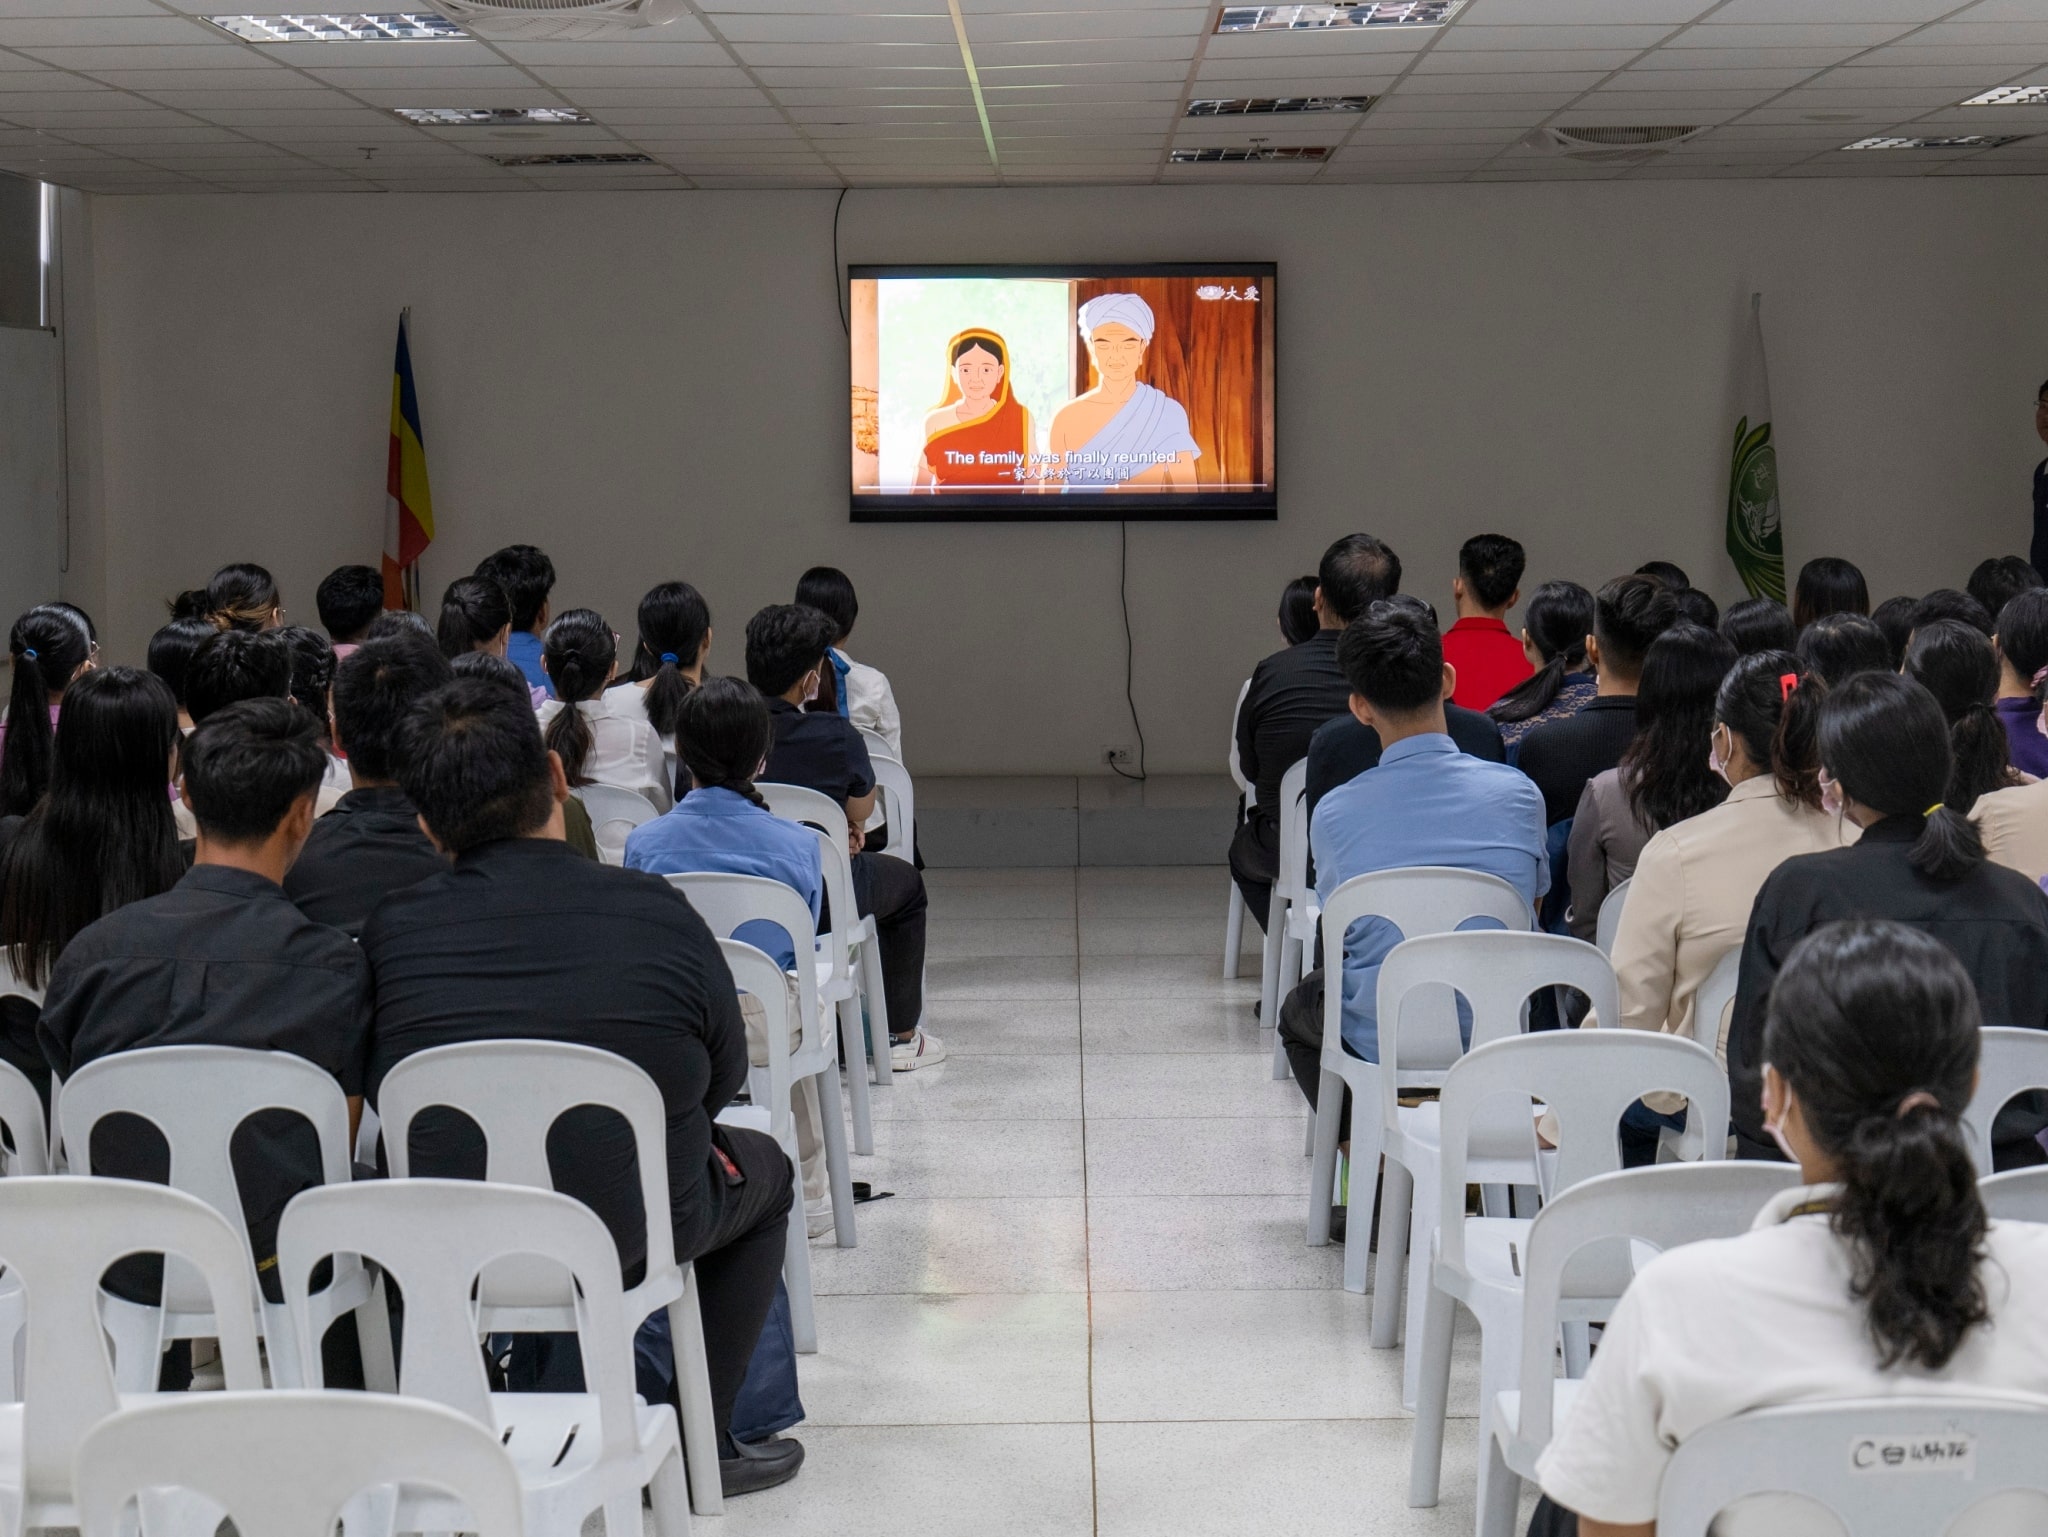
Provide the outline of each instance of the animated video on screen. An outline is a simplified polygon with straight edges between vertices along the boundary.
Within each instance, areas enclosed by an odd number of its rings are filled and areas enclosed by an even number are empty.
[[[1017,273],[1014,269],[851,269],[852,500],[855,516],[927,518],[974,515],[1040,519],[1269,515],[1273,504],[1271,267]]]

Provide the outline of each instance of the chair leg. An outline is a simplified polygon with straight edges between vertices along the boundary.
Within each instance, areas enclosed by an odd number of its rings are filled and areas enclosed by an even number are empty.
[[[1402,1395],[1403,1407],[1414,1410],[1419,1397],[1422,1362],[1421,1347],[1425,1331],[1424,1306],[1432,1289],[1430,1274],[1436,1229],[1441,1215],[1442,1195],[1438,1169],[1433,1163],[1425,1167],[1424,1177],[1417,1179],[1409,1230],[1409,1258],[1406,1272],[1407,1296],[1403,1316],[1406,1345],[1404,1351]]]
[[[1230,893],[1227,913],[1223,963],[1223,976],[1227,981],[1238,978],[1245,908],[1242,895],[1233,878],[1230,882]]]
[[[1261,1024],[1278,1027],[1280,956],[1285,924],[1286,904],[1276,900],[1270,912],[1262,949],[1261,990],[1259,1017]]]
[[[1379,1217],[1379,1241],[1371,1319],[1371,1346],[1378,1350],[1395,1346],[1399,1331],[1400,1283],[1402,1248],[1395,1235],[1409,1232],[1411,1206],[1419,1214],[1413,1173],[1391,1156],[1384,1161]]]
[[[682,1456],[672,1453],[658,1465],[649,1486],[650,1500],[656,1537],[689,1537],[692,1527],[687,1481]]]
[[[1286,1042],[1279,1036],[1276,1024],[1275,1031],[1275,1042],[1272,1058],[1272,1081],[1287,1081],[1291,1075],[1291,1069],[1286,1050]]]
[[[806,1214],[799,1181],[798,1199],[794,1202],[789,1221],[785,1250],[784,1279],[789,1300],[794,1348],[798,1354],[813,1354],[817,1351],[814,1293]],[[793,1146],[787,1149],[794,1164],[797,1160]]]
[[[263,1343],[272,1387],[276,1389],[297,1389],[314,1385],[306,1376],[297,1333],[288,1308],[284,1305],[264,1302],[261,1308],[263,1323]],[[313,1352],[317,1360],[317,1341]]]
[[[102,1292],[100,1309],[103,1325],[112,1340],[116,1391],[137,1394],[156,1391],[163,1348],[163,1315],[160,1309],[127,1301]]]
[[[1329,1241],[1344,1081],[1325,1069],[1320,1077],[1317,1109],[1311,1123],[1311,1170],[1306,1243],[1312,1247],[1326,1246]]]
[[[698,1515],[719,1515],[724,1512],[719,1466],[719,1442],[708,1378],[708,1359],[705,1348],[694,1268],[685,1268],[685,1295],[668,1307],[681,1411],[682,1438],[690,1487],[690,1508]]]
[[[1454,1329],[1457,1303],[1432,1283],[1428,1288],[1424,1310],[1421,1369],[1412,1442],[1409,1506],[1419,1508],[1434,1507],[1438,1502]]]
[[[836,1242],[840,1248],[853,1248],[857,1244],[847,1131],[839,1100],[828,1075],[820,1082],[820,1132],[824,1144]],[[857,1071],[848,1075],[858,1093],[865,1085]]]
[[[893,1025],[888,1016],[879,952],[878,942],[866,942],[860,947],[861,991],[870,1022],[867,1039],[867,1045],[877,1085],[886,1088],[894,1081],[890,1034]],[[922,1025],[919,1019],[912,1025]]]
[[[1590,1368],[1591,1348],[1590,1326],[1586,1321],[1562,1322],[1560,1329],[1565,1378],[1582,1379]]]
[[[852,1117],[854,1147],[863,1156],[873,1156],[872,1114],[863,1029],[861,1000],[856,997],[840,1000],[837,1006],[841,1052],[847,1070],[845,1075]]]
[[[366,1389],[373,1392],[395,1393],[399,1390],[384,1277],[380,1274],[374,1277],[370,1298],[354,1314],[364,1369]]]
[[[1479,1496],[1477,1519],[1478,1537],[1513,1537],[1519,1510],[1521,1479],[1505,1461],[1498,1438],[1489,1435],[1481,1449],[1478,1480]]]
[[[607,1497],[602,1504],[604,1529],[607,1537],[641,1537],[640,1502],[637,1491],[618,1491]]]
[[[1350,1152],[1343,1282],[1345,1291],[1362,1295],[1372,1289],[1369,1280],[1372,1234],[1383,1143],[1382,1129],[1375,1119],[1354,1115]],[[1394,1272],[1398,1288],[1398,1260]]]

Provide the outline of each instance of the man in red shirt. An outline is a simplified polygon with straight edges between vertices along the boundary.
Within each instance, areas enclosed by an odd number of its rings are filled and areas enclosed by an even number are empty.
[[[1525,551],[1517,541],[1500,535],[1481,534],[1466,541],[1459,554],[1459,573],[1452,585],[1459,619],[1443,637],[1444,660],[1457,671],[1453,703],[1478,712],[1487,709],[1509,690],[1532,675],[1533,669],[1520,641],[1512,635],[1502,618],[1519,599],[1519,582],[1525,567]]]

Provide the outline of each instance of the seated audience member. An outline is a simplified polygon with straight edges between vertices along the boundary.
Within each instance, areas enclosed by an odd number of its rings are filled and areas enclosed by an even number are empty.
[[[233,629],[217,633],[196,647],[186,669],[187,710],[196,725],[226,705],[254,698],[290,698],[292,656],[284,641],[269,632],[250,632]]]
[[[1711,631],[1718,631],[1720,616],[1719,608],[1710,594],[1695,588],[1688,587],[1677,592],[1676,596],[1679,615],[1681,619]]]
[[[1867,586],[1861,571],[1849,561],[1836,557],[1819,557],[1805,562],[1797,576],[1792,605],[1795,628],[1802,632],[1816,620],[1829,614],[1844,613],[1866,616],[1870,613]]]
[[[601,614],[586,608],[564,612],[549,625],[543,647],[543,666],[549,676],[554,697],[539,706],[538,716],[548,748],[559,756],[572,788],[594,783],[636,791],[664,811],[672,802],[672,781],[666,768],[660,740],[646,723],[608,713],[602,697],[617,671],[617,637]]]
[[[754,876],[781,882],[806,899],[815,925],[822,912],[823,883],[820,848],[812,829],[774,816],[751,781],[769,749],[773,733],[767,706],[758,689],[738,678],[713,678],[684,697],[680,743],[694,787],[670,812],[634,829],[626,839],[625,866],[662,875],[713,872]],[[804,1079],[796,1088],[795,1119],[807,1218],[813,1237],[832,1227],[815,1079]],[[757,922],[742,925],[731,937],[767,952],[788,974],[798,965],[790,934],[775,925]],[[766,1065],[765,1015],[757,1000],[742,996],[751,1061]],[[829,1006],[821,1013],[821,1028],[831,1029]],[[789,1002],[794,1020],[796,1000],[793,985]]]
[[[2036,779],[2048,777],[2048,736],[2043,735],[2040,691],[2043,680],[2048,677],[2048,590],[2035,589],[2010,600],[2000,614],[1996,641],[1999,675],[1994,708],[2007,737],[2011,765]]]
[[[444,870],[447,863],[419,827],[417,812],[397,783],[397,735],[413,704],[454,677],[446,660],[421,639],[407,637],[362,643],[336,670],[332,693],[333,744],[344,754],[352,788],[327,813],[317,818],[301,853],[281,884],[305,916],[358,937],[371,911],[384,896]]]
[[[1310,816],[1328,791],[1377,765],[1382,752],[1377,731],[1347,713],[1333,717],[1315,732],[1308,751],[1305,796]],[[1486,714],[1447,702],[1444,707],[1448,733],[1461,752],[1492,762],[1505,762],[1506,756],[1499,729]],[[1402,606],[1436,624],[1430,607],[1412,596],[1402,595],[1380,601]]]
[[[1343,882],[1365,873],[1416,866],[1448,866],[1482,871],[1507,880],[1533,905],[1546,889],[1549,875],[1541,799],[1533,785],[1516,770],[1460,752],[1447,731],[1443,705],[1456,683],[1433,622],[1404,604],[1377,602],[1345,630],[1337,652],[1353,690],[1348,707],[1359,721],[1375,730],[1382,745],[1379,764],[1326,794],[1310,821],[1310,838],[1318,895],[1325,903]],[[1342,1030],[1345,1047],[1368,1061],[1379,1060],[1375,987],[1381,962],[1401,936],[1383,919],[1364,919],[1349,932],[1343,958],[1325,957],[1325,967],[1341,964]],[[1319,1087],[1325,971],[1317,970],[1287,996],[1278,1027],[1297,1081],[1313,1107]]]
[[[384,609],[383,579],[379,569],[364,565],[345,565],[331,572],[316,589],[316,606],[320,620],[334,649],[337,662],[343,659],[366,639],[368,630]]]
[[[2048,1029],[2048,894],[2016,872],[1988,862],[1973,824],[1942,801],[1954,770],[1948,727],[1937,703],[1922,685],[1894,673],[1856,674],[1821,699],[1818,732],[1823,795],[1862,835],[1844,849],[1790,857],[1764,880],[1747,927],[1727,1052],[1735,1125],[1745,1156],[1775,1157],[1759,1111],[1765,1005],[1772,984],[1798,940],[1822,923],[1845,918],[1886,918],[1909,924],[1944,942],[1959,956],[1975,985],[1986,1024]],[[1998,1115],[1994,1139],[2000,1167],[2048,1159],[2032,1135],[2048,1120],[2023,1098]]]
[[[1237,712],[1236,736],[1240,773],[1256,787],[1256,801],[1236,828],[1228,855],[1231,872],[1247,907],[1263,930],[1268,921],[1272,887],[1278,876],[1280,825],[1280,784],[1288,769],[1305,757],[1313,735],[1323,723],[1346,710],[1351,691],[1336,660],[1336,641],[1343,627],[1372,603],[1398,593],[1402,566],[1394,551],[1371,535],[1353,534],[1334,542],[1322,556],[1314,605],[1321,627],[1314,637],[1268,656],[1254,670]]]
[[[551,618],[550,595],[557,576],[551,559],[536,546],[515,543],[496,552],[481,561],[473,574],[496,582],[509,599],[511,628],[505,653],[526,677],[530,686],[552,692],[552,686],[541,664],[542,636]]]
[[[2001,615],[2007,602],[2024,592],[2040,588],[2044,585],[2041,577],[2027,560],[2015,555],[1988,558],[1979,563],[1966,583],[1966,591],[1994,616]]]
[[[1636,731],[1616,767],[1590,778],[1575,810],[1567,851],[1571,901],[1569,933],[1586,941],[1594,940],[1600,908],[1611,891],[1633,874],[1643,847],[1654,834],[1718,806],[1727,794],[1727,783],[1709,762],[1717,691],[1736,658],[1732,646],[1715,632],[1682,620],[1652,642],[1645,656],[1637,698]]]
[[[1585,1381],[1537,1464],[1537,1481],[1550,1500],[1577,1513],[1582,1537],[1627,1537],[1654,1532],[1661,1483],[1673,1452],[1709,1424],[1775,1405],[1910,1395],[2038,1400],[2048,1373],[2048,1227],[1986,1219],[1959,1122],[1976,1083],[1980,1014],[1969,976],[1943,944],[1904,925],[1867,921],[1826,925],[1794,949],[1772,994],[1764,1034],[1763,1118],[1806,1182],[1768,1201],[1746,1236],[1682,1244],[1649,1261],[1629,1284],[1605,1330]],[[1783,1494],[1743,1499],[1715,1519],[1714,1532],[1784,1536],[1842,1529],[1811,1505]],[[1997,1532],[2038,1529],[2038,1508],[2031,1521],[1987,1523]],[[1985,1532],[1988,1524],[1967,1516],[1951,1532]]]
[[[1285,643],[1290,646],[1297,645],[1312,638],[1321,629],[1314,605],[1314,594],[1317,582],[1313,574],[1292,579],[1283,590],[1277,615],[1279,628]]]
[[[1458,684],[1451,703],[1468,710],[1485,711],[1535,671],[1521,644],[1510,633],[1503,618],[1520,599],[1519,583],[1527,562],[1520,543],[1500,535],[1483,534],[1467,540],[1460,549],[1452,590],[1459,618],[1443,636],[1444,660],[1457,672]]]
[[[1968,593],[1953,589],[1936,589],[1919,600],[1913,609],[1912,628],[1941,619],[1956,619],[1971,625],[1988,636],[1994,632],[1996,616]]]
[[[1636,728],[1636,698],[1644,659],[1651,643],[1677,620],[1676,594],[1656,578],[1638,573],[1609,582],[1597,595],[1592,633],[1585,638],[1586,652],[1597,678],[1596,696],[1572,717],[1547,722],[1521,742],[1517,763],[1542,791],[1547,823],[1554,825],[1572,816],[1590,778],[1617,765]]]
[[[310,627],[287,624],[274,633],[285,642],[292,659],[290,697],[313,716],[321,733],[323,748],[329,753],[329,768],[323,788],[322,815],[349,787],[347,765],[335,755],[330,737],[330,692],[336,664],[335,649],[324,635]]]
[[[1506,693],[1486,713],[1498,725],[1511,762],[1522,740],[1536,727],[1575,715],[1596,696],[1597,681],[1586,655],[1585,642],[1594,625],[1595,599],[1591,591],[1571,581],[1552,581],[1540,585],[1526,606],[1521,640],[1524,654],[1535,669],[1531,677]]]
[[[1734,604],[1723,614],[1718,629],[1742,656],[1768,651],[1792,651],[1796,638],[1796,632],[1789,612],[1782,603],[1770,598],[1750,598]]]
[[[2015,869],[2038,883],[2048,878],[2048,780],[2039,780],[2014,788],[1993,790],[1979,796],[1970,814],[1983,841],[1987,857],[1997,864]]]
[[[486,651],[473,651],[453,658],[450,662],[451,671],[456,679],[479,679],[505,688],[531,703],[537,692],[528,685],[519,669],[503,656]],[[596,842],[594,825],[581,799],[573,794],[562,806],[566,842],[573,851],[594,862],[599,862],[601,858]]]
[[[331,1073],[351,1100],[351,1131],[362,1091],[369,1018],[368,976],[362,955],[341,931],[305,918],[280,886],[310,829],[325,760],[313,721],[287,698],[231,703],[206,716],[182,746],[180,787],[199,824],[195,864],[173,888],[114,909],[75,935],[56,963],[39,1023],[38,1036],[50,1068],[65,1078],[102,1056],[150,1046],[209,1045],[289,1052]],[[233,1160],[265,1295],[279,1301],[275,1264],[277,1222],[292,1196],[322,1182],[317,1141],[298,1117],[277,1110],[251,1117]],[[131,1123],[107,1125],[93,1141],[95,1174],[163,1181],[168,1171],[160,1137]]]
[[[511,602],[498,582],[481,576],[468,576],[452,581],[444,591],[434,635],[442,655],[449,660],[469,652],[482,651],[499,656],[507,656],[511,626]]]
[[[836,715],[806,713],[800,707],[818,691],[835,622],[805,605],[775,605],[758,612],[746,627],[745,648],[748,680],[767,700],[775,739],[758,779],[813,789],[844,808],[858,913],[875,917],[894,1071],[909,1071],[943,1062],[947,1051],[941,1039],[921,1029],[927,900],[923,878],[910,863],[890,855],[864,852],[863,825],[875,806],[875,779],[865,745],[854,727]]]
[[[1945,805],[1968,816],[1982,794],[2019,785],[2022,777],[2011,767],[2006,731],[1992,705],[2001,670],[1992,645],[1970,626],[1945,619],[1915,630],[1905,657],[1904,672],[1931,692],[1949,725],[1955,766],[1943,798]]]
[[[673,581],[652,588],[640,602],[637,613],[638,634],[633,669],[626,679],[605,691],[603,700],[607,713],[648,724],[660,739],[673,768],[678,713],[691,690],[703,682],[705,665],[713,636],[709,607],[699,592],[687,582]]]
[[[205,590],[205,614],[219,630],[257,633],[278,628],[284,622],[284,607],[276,584],[268,569],[251,563],[237,563],[222,567],[212,576]]]
[[[43,989],[67,945],[82,929],[118,907],[167,891],[185,874],[166,785],[179,738],[174,704],[163,680],[133,668],[113,667],[86,673],[71,689],[56,733],[49,791],[25,819],[0,821],[7,843],[0,879],[0,939],[17,976],[31,988]],[[0,1000],[0,1059],[25,1073],[48,1101],[49,1069],[36,1040],[37,1008],[29,999],[13,995]]]
[[[1698,992],[1722,957],[1740,947],[1757,891],[1768,874],[1787,857],[1837,848],[1857,831],[1820,809],[1816,741],[1818,686],[1801,682],[1796,657],[1782,649],[1740,657],[1720,683],[1714,709],[1709,760],[1730,788],[1720,805],[1666,825],[1643,847],[1611,949],[1624,1026],[1692,1037]],[[1621,1123],[1624,1164],[1633,1167],[1655,1161],[1659,1128],[1677,1124],[1684,1103],[1677,1095],[1653,1093]],[[1725,1018],[1717,1024],[1717,1052],[1725,1059]]]
[[[1638,567],[1634,574],[1649,576],[1663,583],[1675,593],[1691,587],[1689,576],[1684,569],[1669,561],[1651,560]]]
[[[798,580],[794,603],[818,609],[834,622],[837,633],[828,655],[834,674],[837,711],[860,731],[879,737],[887,746],[892,757],[902,760],[901,721],[888,679],[879,670],[853,660],[843,649],[858,616],[858,600],[851,580],[836,568],[820,566],[807,569]]]
[[[386,610],[373,622],[365,636],[365,640],[383,639],[408,635],[421,635],[431,642],[436,639],[436,628],[422,615],[410,609]]]
[[[1918,599],[1896,595],[1873,608],[1871,618],[1885,635],[1891,658],[1891,670],[1897,671],[1903,666],[1905,649],[1911,635],[1914,613],[1918,606]]]
[[[79,613],[65,606],[45,603],[27,611],[16,620],[9,637],[11,677],[7,717],[0,725],[0,816],[25,816],[43,796],[49,785],[56,727],[67,688],[97,665],[97,647]]]
[[[500,682],[463,678],[424,698],[410,712],[396,742],[402,789],[453,866],[384,899],[362,931],[361,951],[373,976],[375,1006],[367,1087],[373,1103],[385,1074],[413,1053],[455,1043],[509,1039],[565,1041],[616,1053],[649,1073],[666,1104],[670,1220],[678,1259],[695,1262],[726,1494],[787,1481],[802,1460],[800,1443],[778,1440],[743,1449],[728,1437],[733,1405],[777,1286],[792,1196],[790,1163],[770,1136],[713,1123],[747,1079],[746,1043],[732,980],[711,934],[683,897],[655,875],[594,866],[564,845],[561,806],[571,797],[561,765],[544,747],[530,707]],[[565,1114],[549,1137],[556,1187],[591,1207],[612,1231],[629,1281],[645,1266],[645,1224],[631,1133],[620,1118],[590,1107]],[[437,1116],[413,1128],[412,1169],[419,1176],[473,1177],[481,1172],[483,1147],[460,1118]]]
[[[1892,672],[1889,645],[1882,631],[1869,618],[1849,613],[1838,613],[1825,616],[1802,628],[1795,650],[1803,665],[1831,689],[1860,672]]]
[[[146,656],[147,669],[165,682],[172,692],[177,704],[180,728],[189,732],[192,722],[185,706],[185,678],[190,659],[199,644],[217,632],[210,622],[200,617],[175,618],[155,632],[148,645]]]

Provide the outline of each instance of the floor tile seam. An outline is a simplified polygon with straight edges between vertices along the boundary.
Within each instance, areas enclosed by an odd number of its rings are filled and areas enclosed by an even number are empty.
[[[1090,1529],[1094,1537],[1101,1537],[1100,1484],[1096,1436],[1094,1363],[1095,1341],[1093,1254],[1088,1168],[1087,1056],[1085,1037],[1086,1004],[1081,996],[1080,897],[1082,881],[1077,854],[1072,887],[1074,897],[1076,948],[1074,966],[1078,1045],[1078,1108],[1080,1115],[1083,1245],[1085,1405],[1088,1427],[1090,1503]]]

